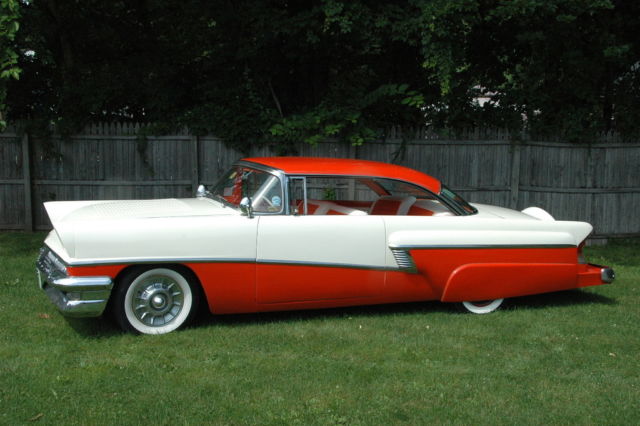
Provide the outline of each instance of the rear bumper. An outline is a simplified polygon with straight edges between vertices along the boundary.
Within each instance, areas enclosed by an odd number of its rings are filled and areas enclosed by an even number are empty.
[[[591,264],[585,264],[581,265],[584,269],[578,273],[578,287],[584,287],[612,283],[615,279],[615,273],[613,269],[606,266]]]
[[[53,253],[46,247],[41,253],[36,265],[36,269],[39,285],[53,303],[64,316],[73,317],[96,317],[101,315],[106,307],[113,285],[112,279],[107,276],[83,277],[67,276],[64,268],[51,261]]]

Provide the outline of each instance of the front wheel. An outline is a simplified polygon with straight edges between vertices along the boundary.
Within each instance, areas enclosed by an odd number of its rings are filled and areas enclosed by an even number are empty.
[[[462,302],[463,307],[468,311],[472,313],[479,314],[484,314],[492,312],[499,308],[502,303],[503,303],[504,299],[497,299],[493,300],[481,301],[466,302]]]
[[[198,293],[194,278],[189,276],[187,271],[180,273],[175,269],[164,268],[136,269],[130,271],[121,278],[115,297],[114,311],[117,322],[125,331],[131,331],[144,334],[164,334],[173,331],[186,324],[193,316],[197,309],[198,301]]]

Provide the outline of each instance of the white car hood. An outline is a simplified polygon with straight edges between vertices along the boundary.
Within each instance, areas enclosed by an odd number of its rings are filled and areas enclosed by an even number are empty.
[[[170,217],[180,217],[210,215],[228,215],[239,214],[233,209],[224,207],[219,203],[209,199],[201,198],[192,199],[170,199],[99,201],[57,201],[43,203],[54,228],[65,222],[73,222],[98,221],[120,219],[136,219]]]
[[[150,252],[155,243],[173,241],[173,245],[182,238],[185,232],[193,233],[193,228],[213,220],[223,222],[227,219],[239,217],[240,212],[208,198],[194,198],[192,199],[168,199],[109,201],[66,201],[46,202],[44,205],[58,238],[52,241],[61,256],[67,260],[80,259],[90,257],[114,256],[117,246],[119,251],[124,253],[136,250],[137,241],[144,240],[148,248],[144,252]]]

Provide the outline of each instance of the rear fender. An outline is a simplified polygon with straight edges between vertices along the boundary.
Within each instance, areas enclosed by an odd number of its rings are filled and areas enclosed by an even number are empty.
[[[571,289],[577,287],[577,264],[517,263],[483,263],[481,264],[465,264],[454,270],[447,282],[441,300],[447,302],[453,302],[487,300],[512,297]]]

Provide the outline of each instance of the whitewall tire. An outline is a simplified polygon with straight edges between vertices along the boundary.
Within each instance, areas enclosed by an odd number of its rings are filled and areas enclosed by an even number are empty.
[[[494,311],[500,307],[504,300],[505,299],[496,299],[494,300],[481,301],[467,302],[462,302],[462,306],[468,311],[475,314],[485,314],[490,313]]]
[[[198,288],[190,274],[165,267],[158,268],[136,269],[130,271],[121,278],[116,294],[114,310],[118,323],[124,330],[145,334],[165,334],[175,330],[188,323],[197,309],[198,301]]]

